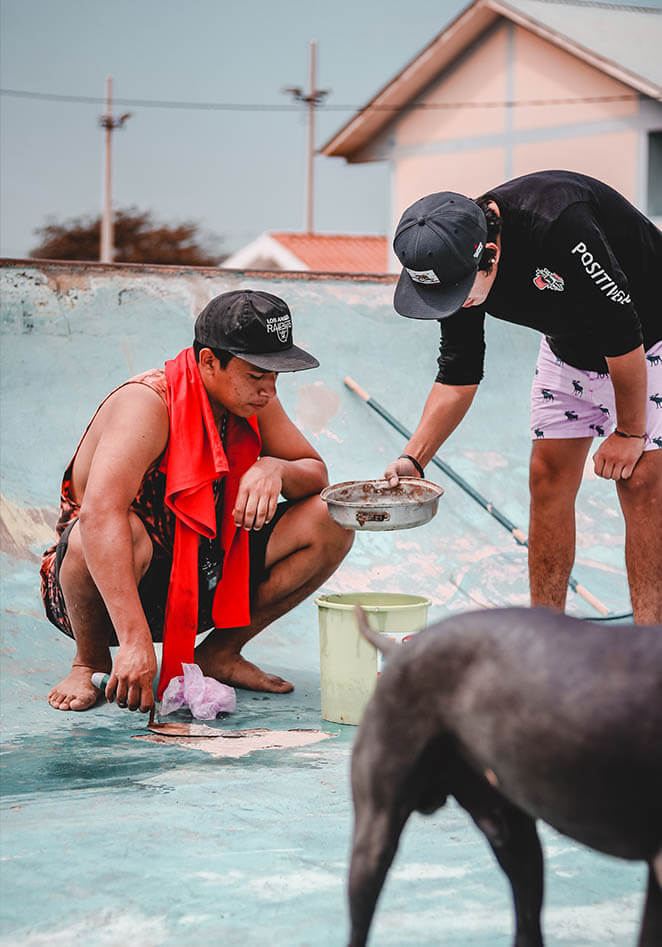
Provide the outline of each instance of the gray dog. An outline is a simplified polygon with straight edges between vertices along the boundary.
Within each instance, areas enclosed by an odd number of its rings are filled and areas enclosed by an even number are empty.
[[[390,658],[362,720],[352,755],[352,779],[355,819],[349,886],[352,947],[365,945],[376,904],[404,826],[412,811],[431,814],[452,794],[485,835],[512,887],[516,924],[514,947],[539,947],[543,944],[540,921],[543,892],[543,856],[534,820],[540,818],[565,835],[606,854],[649,863],[649,881],[638,947],[662,946],[662,626],[599,626],[544,609],[508,608],[465,613],[430,626],[400,648],[370,629],[361,609],[356,610],[364,636]]]

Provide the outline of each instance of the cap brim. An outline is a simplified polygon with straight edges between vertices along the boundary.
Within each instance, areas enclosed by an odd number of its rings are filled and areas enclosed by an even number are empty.
[[[268,353],[232,353],[265,371],[284,372],[292,372],[316,368],[320,365],[317,359],[297,346],[293,345],[283,351]]]
[[[417,283],[409,275],[404,267],[394,293],[394,308],[399,314],[410,318],[439,320],[457,312],[468,297],[476,277],[476,271],[472,271],[469,275],[453,285],[434,285]]]

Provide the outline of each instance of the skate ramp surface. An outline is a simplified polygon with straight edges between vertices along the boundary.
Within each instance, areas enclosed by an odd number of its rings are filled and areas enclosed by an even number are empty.
[[[142,945],[239,944],[343,945],[347,935],[345,892],[352,819],[348,769],[355,728],[327,722],[320,717],[318,622],[313,596],[247,646],[247,657],[295,682],[295,693],[283,696],[237,691],[237,712],[218,724],[243,733],[240,739],[160,743],[145,740],[145,718],[105,704],[83,714],[55,712],[44,699],[50,687],[68,673],[73,645],[44,619],[39,593],[38,558],[53,536],[61,476],[91,415],[108,392],[128,377],[161,364],[191,342],[194,317],[214,294],[238,288],[264,289],[286,298],[293,312],[295,341],[320,358],[320,370],[279,377],[279,394],[287,410],[326,461],[332,482],[378,477],[403,447],[403,438],[342,384],[347,374],[412,430],[436,373],[438,326],[400,318],[391,310],[392,278],[329,278],[312,274],[247,274],[230,271],[5,261],[2,267],[2,455],[2,822],[0,943],[116,945],[130,939]],[[429,596],[431,620],[476,607],[527,603],[526,555],[505,529],[432,465],[426,475],[445,489],[436,518],[416,530],[358,534],[352,552],[321,592],[395,591]],[[432,817],[411,819],[381,900],[373,942],[389,945],[510,945],[512,924],[509,890],[484,841],[460,808],[451,802]],[[490,320],[485,378],[467,419],[442,450],[443,459],[523,530],[527,529],[528,393],[539,338],[534,333]],[[544,919],[548,945],[633,943],[644,887],[644,869],[596,855],[546,829],[547,885]],[[587,477],[579,493],[576,577],[615,613],[630,609],[622,553],[623,531],[613,486]],[[569,611],[589,616],[591,608],[571,593]]]

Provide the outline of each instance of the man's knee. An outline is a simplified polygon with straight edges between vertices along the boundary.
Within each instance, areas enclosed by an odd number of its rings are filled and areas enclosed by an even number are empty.
[[[534,450],[531,455],[529,473],[529,485],[532,501],[543,503],[555,503],[574,502],[581,480],[583,465],[568,464],[562,453],[555,453],[553,449],[548,449],[544,451]]]
[[[133,513],[129,513],[129,521],[131,529],[133,545],[134,568],[137,584],[144,577],[150,565],[153,553],[153,547],[152,542],[143,523],[139,517]]]
[[[62,590],[66,593],[68,588],[79,585],[86,580],[91,580],[80,537],[80,525],[77,521],[70,530],[66,539],[66,550],[60,564],[58,579]]]
[[[304,552],[308,566],[313,572],[331,574],[350,550],[353,540],[353,532],[344,529],[330,518],[327,506],[318,494],[293,503],[274,528],[266,547],[265,564],[268,569],[298,552]]]
[[[76,522],[68,534],[66,552],[61,562],[59,578],[62,588],[66,591],[67,586],[74,584],[78,585],[87,580],[93,582],[83,547],[80,531],[80,522]],[[153,551],[153,547],[144,525],[138,516],[133,513],[129,513],[129,521],[132,539],[134,572],[138,584],[150,566]]]
[[[313,538],[319,542],[322,553],[340,562],[351,549],[354,539],[354,531],[346,529],[341,526],[330,517],[327,505],[319,495],[309,499],[311,522],[314,531]]]
[[[617,480],[617,488],[621,502],[624,506],[642,508],[649,511],[652,518],[660,515],[662,502],[662,451],[644,453],[629,478]]]

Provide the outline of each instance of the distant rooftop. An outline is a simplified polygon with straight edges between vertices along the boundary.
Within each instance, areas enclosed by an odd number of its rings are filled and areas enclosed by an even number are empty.
[[[349,161],[356,160],[361,148],[385,127],[397,111],[412,101],[475,41],[501,17],[532,32],[644,95],[662,102],[662,12],[661,8],[582,0],[473,0],[397,73],[319,149],[326,156],[343,156]]]
[[[223,268],[244,269],[263,269],[306,270],[333,273],[365,273],[378,274],[388,272],[388,241],[386,236],[277,232],[265,232],[245,247],[234,253],[223,262]]]

